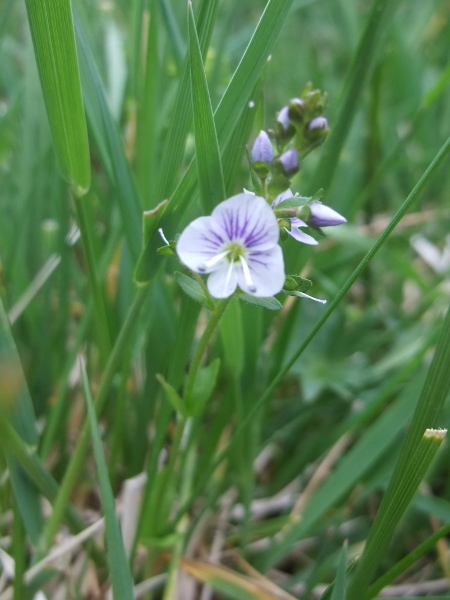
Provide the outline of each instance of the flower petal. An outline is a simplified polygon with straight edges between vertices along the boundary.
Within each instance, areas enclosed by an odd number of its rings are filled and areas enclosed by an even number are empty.
[[[264,252],[257,252],[249,254],[247,261],[253,283],[256,289],[250,289],[241,266],[236,263],[237,281],[240,289],[249,294],[258,297],[269,297],[280,292],[283,287],[285,280],[283,253],[280,246],[276,245],[271,250]]]
[[[224,241],[216,231],[213,225],[213,220],[211,216],[208,217],[200,217],[191,222],[185,229],[178,240],[176,249],[181,262],[194,272],[210,272],[218,268],[218,264],[213,265],[209,268],[203,269],[201,267],[219,253],[223,247]]]
[[[292,230],[286,230],[288,234],[298,241],[309,245],[317,245],[318,243],[313,237],[307,234],[299,229],[295,227],[294,227],[290,229]]]
[[[232,197],[218,205],[212,213],[211,217],[216,234],[225,240],[241,242],[248,250],[257,251],[264,251],[270,249],[277,244],[279,237],[279,229],[276,217],[268,203],[262,198],[258,196],[253,196],[243,193]]]
[[[231,263],[225,260],[221,263],[219,268],[210,274],[207,281],[207,286],[210,293],[214,298],[228,298],[236,289],[238,280],[237,269],[241,266],[237,263]]]

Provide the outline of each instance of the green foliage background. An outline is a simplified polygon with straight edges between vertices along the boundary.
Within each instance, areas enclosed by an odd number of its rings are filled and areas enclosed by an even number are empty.
[[[226,522],[224,550],[237,552],[263,573],[275,565],[283,576],[276,583],[298,598],[316,598],[338,574],[332,600],[374,597],[379,590],[369,584],[386,573],[385,585],[412,564],[398,562],[423,543],[420,559],[412,565],[408,580],[437,580],[449,575],[448,556],[430,535],[450,520],[448,473],[449,450],[445,444],[409,507],[375,573],[357,571],[346,592],[343,543],[347,538],[349,562],[360,554],[363,541],[381,531],[373,520],[388,482],[401,492],[433,459],[417,440],[410,453],[418,461],[391,477],[404,438],[428,372],[437,386],[422,396],[430,411],[417,414],[409,431],[448,427],[447,326],[442,324],[449,303],[450,237],[448,142],[450,127],[449,7],[447,1],[270,0],[266,10],[272,17],[254,34],[266,4],[263,0],[193,1],[199,46],[184,2],[157,0],[64,3],[69,23],[57,19],[54,53],[67,51],[73,13],[77,54],[62,64],[73,105],[65,106],[56,93],[62,78],[48,67],[37,69],[34,48],[48,45],[48,32],[38,24],[32,40],[28,26],[39,3],[4,1],[0,19],[0,294],[3,305],[0,352],[1,468],[0,493],[0,536],[17,567],[10,597],[25,599],[41,588],[50,596],[61,585],[69,598],[78,598],[83,574],[72,583],[51,569],[30,580],[23,573],[49,552],[64,522],[78,532],[88,510],[108,514],[108,550],[96,542],[82,551],[103,585],[111,579],[106,565],[120,565],[123,550],[112,506],[126,480],[146,472],[139,513],[128,554],[134,584],[166,572],[167,580],[151,597],[177,598],[174,575],[183,555],[208,560],[213,537]],[[284,243],[287,268],[314,280],[313,295],[327,299],[329,308],[290,297],[279,313],[233,300],[207,348],[205,365],[220,359],[217,381],[201,415],[191,422],[173,409],[173,393],[180,394],[208,312],[183,293],[173,273],[182,269],[174,258],[157,255],[158,233],[142,240],[141,215],[169,199],[161,221],[148,217],[147,234],[161,225],[172,240],[192,218],[211,210],[198,190],[212,189],[204,160],[220,161],[227,196],[253,187],[245,154],[260,129],[270,129],[277,112],[310,81],[329,95],[327,116],[332,132],[326,143],[306,158],[291,188],[306,196],[324,187],[324,202],[345,215],[349,223],[330,232],[317,248]],[[104,455],[102,464],[97,437],[94,464],[85,400],[91,388],[98,416],[90,415],[90,427],[101,431]],[[252,519],[256,501],[279,495],[286,500],[284,506]],[[201,82],[205,80],[216,122],[200,137],[198,122],[208,104]],[[207,570],[204,578],[226,597],[243,598],[243,582],[224,588]],[[386,240],[382,233],[408,196],[407,213]],[[137,285],[133,276],[144,241],[148,242],[143,259],[145,282]],[[301,522],[287,515],[306,486]],[[205,71],[185,59],[201,50]],[[52,519],[43,518],[42,500],[45,496],[53,507]],[[85,146],[83,113],[77,85],[82,94],[90,144]],[[83,388],[77,356],[81,353],[87,364]],[[441,332],[436,370],[428,370]],[[325,456],[331,460],[329,473],[317,468]],[[62,125],[74,116],[72,139]],[[350,286],[349,278],[361,263],[364,267]],[[197,148],[199,170],[191,164]],[[191,76],[196,83],[192,110]],[[99,493],[96,466],[103,477]],[[124,566],[123,580],[132,581]],[[240,505],[240,518],[231,509]]]

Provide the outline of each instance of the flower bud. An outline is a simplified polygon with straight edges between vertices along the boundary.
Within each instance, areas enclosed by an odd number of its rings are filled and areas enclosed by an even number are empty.
[[[290,121],[289,116],[289,110],[288,106],[284,106],[280,111],[277,116],[275,124],[275,129],[274,134],[276,138],[279,145],[283,146],[292,139],[295,134],[295,128]]]
[[[333,209],[319,202],[312,202],[309,206],[311,213],[308,224],[314,227],[323,227],[339,225],[348,222],[345,218]]]
[[[290,125],[289,114],[289,108],[285,105],[280,111],[277,116],[277,122],[280,123],[285,133],[286,132],[287,132],[291,124]]]
[[[252,159],[254,163],[261,162],[266,163],[268,166],[272,161],[274,156],[271,142],[266,132],[261,130],[254,143],[252,150]]]
[[[278,159],[281,164],[283,172],[286,176],[291,176],[298,172],[300,168],[297,151],[295,148],[291,148],[282,154]]]
[[[304,120],[306,109],[305,102],[300,98],[295,98],[290,100],[289,105],[289,117],[291,121],[298,124],[302,124]]]
[[[309,131],[323,131],[328,129],[328,122],[326,118],[322,116],[318,116],[311,120],[307,125],[308,132]]]

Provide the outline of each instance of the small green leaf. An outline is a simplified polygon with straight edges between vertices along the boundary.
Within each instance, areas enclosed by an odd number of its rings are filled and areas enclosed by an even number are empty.
[[[90,155],[80,81],[70,0],[26,0],[26,4],[37,64],[55,150],[62,175],[68,181],[76,197],[84,195],[90,187]]]
[[[157,373],[156,378],[163,388],[166,398],[175,410],[185,417],[189,416],[185,404],[175,389],[164,379],[162,375],[158,374]]]
[[[180,285],[184,292],[194,300],[204,305],[208,304],[208,299],[199,283],[190,277],[180,272],[175,272],[174,276],[178,284]]]
[[[191,394],[185,400],[188,407],[188,411],[191,416],[196,416],[201,413],[206,403],[210,398],[216,384],[217,379],[220,367],[220,359],[216,358],[208,365],[200,369],[197,374]]]
[[[282,304],[274,297],[270,297],[266,298],[257,297],[241,292],[237,294],[238,298],[248,303],[265,308],[271,310],[278,310],[282,308]]]

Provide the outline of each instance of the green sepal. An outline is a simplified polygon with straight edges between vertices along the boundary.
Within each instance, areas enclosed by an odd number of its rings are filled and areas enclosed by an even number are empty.
[[[189,416],[188,411],[186,405],[173,386],[167,382],[161,374],[156,374],[156,378],[163,388],[164,394],[166,398],[176,412],[180,413],[183,417],[187,418]]]
[[[262,161],[252,162],[252,167],[256,174],[260,179],[265,179],[268,177],[270,170],[269,165],[265,162]]]
[[[285,214],[287,215],[282,214],[284,210],[288,211],[297,211],[300,207],[304,206],[312,201],[316,197],[306,197],[295,195],[280,202],[274,209],[275,214],[280,218],[285,216],[289,218],[293,216],[291,212]]]
[[[282,308],[282,304],[274,297],[257,297],[247,294],[243,292],[237,292],[236,295],[239,299],[253,305],[260,306],[267,309],[272,310],[278,310]]]
[[[203,410],[206,403],[210,398],[214,390],[219,372],[220,366],[220,358],[215,358],[210,364],[198,370],[192,391],[185,399],[185,401],[189,415],[193,417],[198,416]]]
[[[154,260],[156,252],[164,254],[158,251],[157,245],[160,241],[157,235],[156,229],[161,217],[167,206],[169,200],[164,200],[157,205],[154,209],[143,212],[142,222],[143,232],[143,249],[136,264],[134,275],[134,281],[139,285],[145,285],[151,280],[155,273],[158,262]]]
[[[175,243],[171,241],[169,244],[161,247],[157,248],[157,254],[161,255],[162,256],[166,256],[177,257],[176,248],[176,247]]]
[[[312,286],[312,282],[308,279],[295,275],[288,275],[286,278],[285,283],[283,287],[283,291],[289,294],[290,291],[299,291],[305,293],[309,291]]]
[[[174,275],[175,279],[180,286],[187,295],[191,297],[194,301],[198,302],[203,305],[209,305],[209,300],[204,291],[199,283],[190,277],[180,272],[175,272]]]

